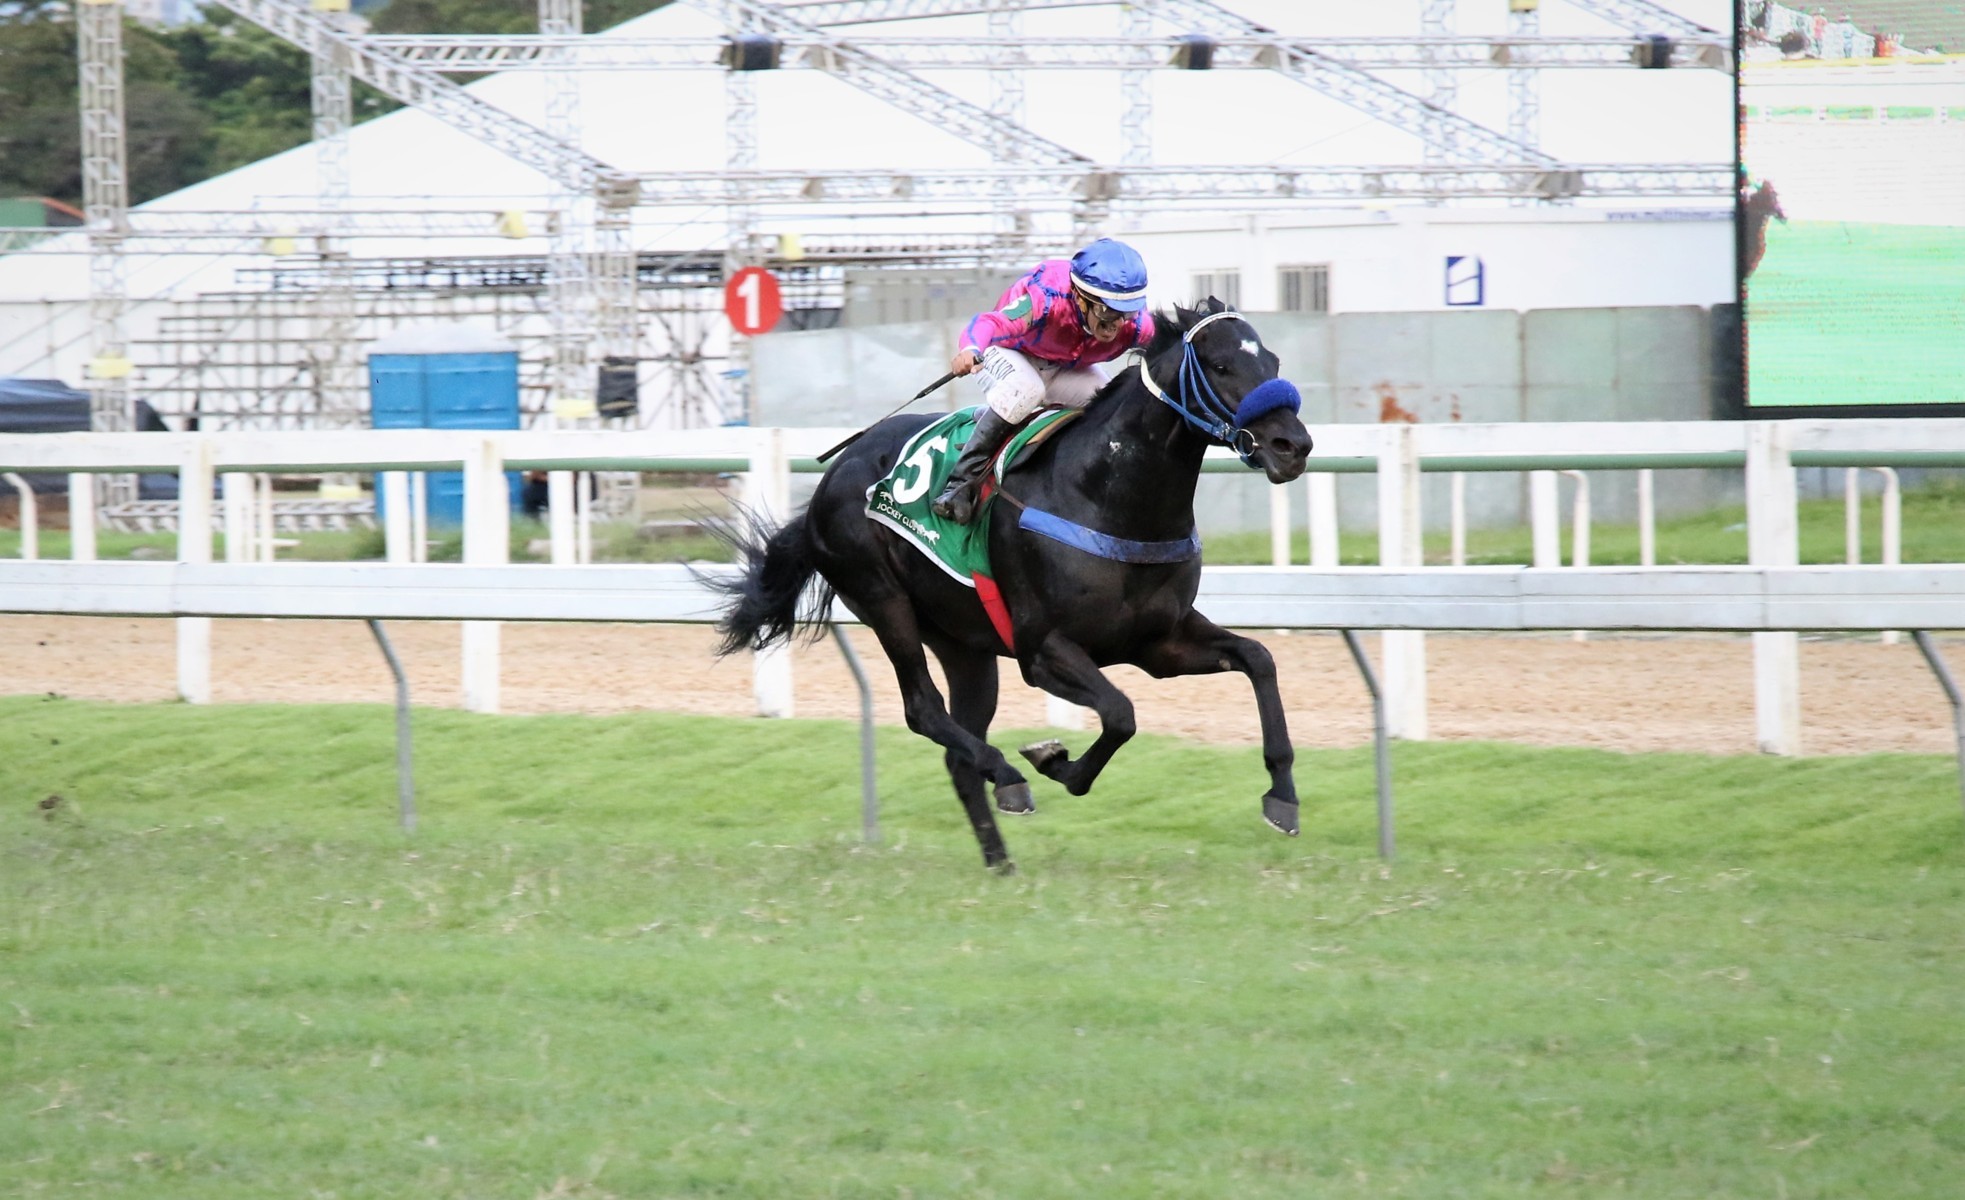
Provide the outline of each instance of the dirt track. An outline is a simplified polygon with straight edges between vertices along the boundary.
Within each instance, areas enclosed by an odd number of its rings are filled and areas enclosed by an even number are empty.
[[[1460,634],[1429,638],[1430,719],[1434,738],[1506,740],[1532,744],[1741,753],[1753,751],[1751,653],[1747,637],[1531,637]],[[614,712],[644,709],[742,716],[750,713],[748,660],[714,661],[708,630],[668,626],[509,624],[504,627],[503,705],[507,712]],[[1874,639],[1805,641],[1802,647],[1804,749],[1814,755],[1894,750],[1947,753],[1952,749],[1949,714],[1941,691],[1911,643],[1885,647]],[[120,701],[159,701],[174,698],[174,633],[168,621],[42,617],[0,617],[0,694],[41,693]],[[216,621],[213,686],[217,702],[389,702],[393,693],[386,666],[364,627],[356,622]],[[1294,742],[1304,746],[1355,746],[1369,740],[1367,697],[1340,639],[1332,634],[1262,635],[1278,661]],[[1123,668],[1111,675],[1137,701],[1140,729],[1218,743],[1257,742],[1250,689],[1240,675],[1157,681]],[[455,705],[459,702],[458,629],[453,623],[396,623],[389,627],[420,705]],[[801,647],[795,658],[796,702],[800,716],[855,717],[858,698],[835,647]],[[1044,725],[1044,699],[1015,679],[1006,675],[999,727]],[[874,677],[879,720],[898,724],[900,707],[884,658],[863,631],[854,641]]]

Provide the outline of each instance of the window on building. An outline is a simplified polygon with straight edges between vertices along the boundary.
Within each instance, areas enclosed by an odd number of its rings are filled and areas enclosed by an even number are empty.
[[[1279,310],[1289,312],[1329,313],[1329,281],[1330,269],[1328,264],[1284,266],[1279,269],[1278,282]]]
[[[1241,282],[1239,270],[1223,269],[1195,273],[1191,275],[1191,294],[1196,303],[1210,296],[1218,298],[1231,308],[1240,310]]]

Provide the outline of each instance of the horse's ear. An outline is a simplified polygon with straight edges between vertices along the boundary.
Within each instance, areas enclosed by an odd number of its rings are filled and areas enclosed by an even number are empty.
[[[1211,294],[1206,298],[1197,311],[1197,315],[1210,315],[1221,312],[1227,311],[1227,305],[1219,299]]]
[[[1197,312],[1184,307],[1176,303],[1173,307],[1177,325],[1184,330],[1191,326],[1197,318]]]

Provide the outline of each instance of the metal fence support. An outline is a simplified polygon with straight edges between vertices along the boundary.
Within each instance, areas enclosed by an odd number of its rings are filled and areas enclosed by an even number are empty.
[[[1965,808],[1965,700],[1949,671],[1934,640],[1927,631],[1913,631],[1912,636],[1943,688],[1951,706],[1960,777],[1961,806]]]
[[[861,661],[842,627],[834,622],[829,627],[853,676],[859,691],[861,706],[861,770],[863,839],[869,846],[879,843],[879,806],[876,787],[875,736],[873,698],[869,680]]]
[[[369,618],[366,623],[383,652],[395,680],[398,786],[400,820],[405,833],[412,834],[416,831],[417,820],[414,795],[409,688],[405,672],[380,622]]]
[[[1389,741],[1384,703],[1376,676],[1354,630],[1341,630],[1347,646],[1360,671],[1372,700],[1373,715],[1379,856],[1389,861],[1395,857],[1395,833],[1389,757]]]

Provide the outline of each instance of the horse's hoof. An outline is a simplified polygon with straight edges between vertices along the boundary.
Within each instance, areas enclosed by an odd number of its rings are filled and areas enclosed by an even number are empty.
[[[1068,758],[1068,751],[1062,742],[1056,739],[1051,739],[1022,747],[1019,752],[1040,774],[1050,777],[1054,768],[1062,765]]]
[[[999,862],[990,865],[988,869],[994,874],[1000,877],[1012,877],[1018,874],[1018,869],[1014,861],[1007,858]]]
[[[994,794],[997,808],[1006,814],[1025,815],[1035,813],[1035,805],[1029,785],[1025,782],[996,787]]]
[[[1299,803],[1294,800],[1285,800],[1265,794],[1263,798],[1263,816],[1266,823],[1279,832],[1292,837],[1299,836]]]

